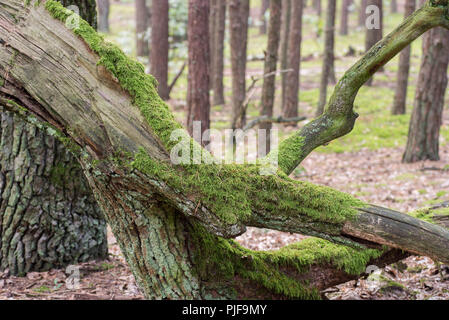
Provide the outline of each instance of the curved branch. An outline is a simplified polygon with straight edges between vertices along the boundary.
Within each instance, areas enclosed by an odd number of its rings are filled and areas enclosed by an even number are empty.
[[[291,137],[281,144],[278,151],[280,168],[289,175],[314,149],[351,132],[358,116],[353,110],[353,103],[360,88],[383,66],[392,59],[401,51],[425,32],[437,26],[448,27],[448,18],[449,4],[447,0],[431,0],[420,9],[410,16],[390,34],[374,46],[351,68],[347,72],[338,83],[323,115],[309,123]]]

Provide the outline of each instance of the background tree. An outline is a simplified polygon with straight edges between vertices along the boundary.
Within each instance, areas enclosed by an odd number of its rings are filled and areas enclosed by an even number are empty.
[[[340,29],[340,35],[348,35],[349,23],[349,6],[351,5],[352,1],[350,0],[343,0],[341,6],[341,10]]]
[[[326,19],[325,42],[324,61],[323,59],[321,78],[319,106],[318,104],[317,116],[319,116],[324,112],[324,108],[326,104],[327,100],[327,92],[329,80],[332,73],[332,69],[334,69],[334,47],[335,43],[334,39],[335,35],[336,4],[336,0],[329,0],[328,2]],[[335,77],[335,72],[333,72],[333,73]]]
[[[224,44],[226,28],[226,1],[217,1],[216,5],[217,7],[215,34],[213,37],[214,41],[214,48],[213,61],[214,71],[212,75],[213,79],[213,83],[212,87],[213,91],[213,105],[222,105],[225,103],[224,90],[223,80],[224,74]]]
[[[382,66],[423,33],[432,28],[442,26],[449,29],[447,16],[448,2],[435,4],[431,2],[372,49],[350,69],[336,87],[323,116],[313,120],[282,142],[278,150],[280,171],[269,176],[260,175],[259,169],[265,165],[174,165],[168,156],[180,148],[199,147],[174,119],[166,104],[158,97],[153,78],[145,74],[141,64],[128,58],[115,46],[107,43],[83,22],[75,34],[48,32],[48,37],[41,36],[45,31],[63,27],[66,19],[71,16],[59,3],[49,0],[43,5],[25,7],[23,0],[0,0],[0,5],[8,7],[9,14],[0,14],[0,39],[8,36],[9,44],[0,49],[0,72],[11,66],[11,57],[28,63],[16,63],[10,71],[10,80],[16,83],[16,99],[27,90],[30,99],[21,101],[22,108],[13,103],[7,103],[7,108],[42,126],[54,125],[53,133],[76,145],[75,153],[85,172],[138,284],[147,298],[169,299],[184,298],[318,298],[320,290],[363,275],[368,265],[382,266],[403,258],[410,252],[425,255],[445,263],[449,263],[449,234],[446,229],[391,210],[372,206],[332,189],[289,179],[288,175],[316,148],[350,132],[355,124],[354,100],[363,84]],[[275,252],[257,252],[242,248],[235,241],[227,240],[243,233],[246,226],[275,229],[319,237],[323,239],[310,239]],[[80,75],[75,79],[70,76],[75,64],[72,59],[53,59],[53,64],[47,64],[44,58],[51,52],[56,58],[66,54],[66,40],[73,44],[86,63],[75,65]],[[181,130],[183,143],[169,139],[174,130]],[[32,81],[26,72],[31,66],[40,81]],[[83,90],[79,96],[74,96],[75,88]],[[205,159],[210,160],[208,153],[202,149]],[[55,86],[47,86],[52,78]],[[88,72],[97,67],[98,73]],[[203,23],[207,34],[208,24]]]
[[[109,0],[97,0],[98,8],[98,31],[107,33],[108,31],[109,33],[109,20],[110,4]]]
[[[148,35],[150,23],[150,17],[148,8],[146,4],[146,0],[135,0],[136,26],[136,55],[140,57],[148,56],[149,52],[149,48]]]
[[[394,100],[392,110],[393,115],[406,114],[406,108],[407,94],[409,74],[410,67],[411,49],[411,45],[402,51],[400,55],[399,62],[397,77],[397,81]],[[407,0],[405,4],[405,18],[411,15],[416,9],[416,0]]]
[[[366,18],[366,12],[367,0],[360,0],[359,12],[358,17],[358,24],[360,27],[364,27],[365,26]]]
[[[167,0],[152,1],[152,12],[153,12],[151,21],[152,25],[151,37],[150,70],[151,74],[155,77],[158,82],[158,92],[161,98],[165,100],[169,100],[168,75],[169,43],[169,1]]]
[[[410,124],[407,145],[403,158],[403,162],[410,163],[425,160],[439,160],[439,141],[444,103],[448,80],[447,75],[449,60],[449,31],[442,28],[436,28],[425,34],[423,38],[423,56],[416,90],[414,107]]]
[[[192,136],[194,133],[194,122],[200,122],[201,126],[201,135],[210,128],[210,102],[209,87],[210,83],[209,76],[210,61],[209,36],[209,16],[210,4],[209,0],[189,0],[188,37],[189,62],[188,63],[188,85],[187,102],[188,108],[187,123],[188,131]],[[202,141],[197,142],[202,143]]]
[[[269,1],[271,0],[263,0],[261,1],[260,16],[260,25],[259,30],[260,34],[266,34],[267,32],[267,28],[266,13],[269,7]]]
[[[59,140],[32,124],[24,122],[22,118],[5,110],[6,105],[14,101],[11,97],[15,92],[14,82],[9,78],[9,70],[2,69],[0,73],[0,234],[0,270],[8,269],[11,275],[24,275],[31,271],[46,271],[52,268],[61,268],[71,264],[97,259],[103,259],[107,257],[106,223],[81,168],[74,157]],[[78,5],[81,14],[94,26],[96,15],[95,1],[73,1],[61,1],[67,5]]]
[[[320,15],[321,17],[322,9],[322,4],[321,0],[313,0],[313,5],[319,17]]]
[[[370,15],[375,19],[379,18],[379,22],[380,22],[379,26],[374,26],[374,28],[366,28],[365,47],[367,51],[371,49],[376,43],[382,39],[383,35],[383,0],[367,0],[366,7],[373,6],[379,9]],[[373,79],[370,79],[367,83],[368,87],[372,85]],[[377,14],[380,14],[380,16],[376,17]]]
[[[288,48],[290,31],[291,13],[291,6],[292,0],[283,0],[282,5],[282,22],[281,37],[280,50],[281,70],[287,70],[288,66]],[[285,99],[287,87],[288,73],[284,72],[281,74],[282,82],[282,101],[281,103],[282,109],[285,104]]]
[[[279,48],[282,17],[282,1],[278,0],[270,0],[270,17],[268,29],[268,40],[267,49],[265,53],[264,75],[273,74],[273,75],[264,78],[262,93],[262,101],[261,116],[273,117],[273,112],[275,97],[276,74]],[[259,152],[259,156],[265,157],[271,148],[271,133],[272,123],[264,123],[260,125],[260,129],[265,130],[266,135],[265,138],[265,152]]]
[[[391,13],[397,13],[398,11],[398,7],[397,0],[390,0],[390,9]]]
[[[285,104],[283,107],[283,114],[284,118],[293,118],[298,116],[298,100],[300,77],[301,46],[302,32],[303,0],[299,0],[295,1],[292,1],[291,28],[289,42],[288,69],[292,69],[292,72],[288,73],[288,84],[286,92],[286,99]]]
[[[230,20],[230,37],[231,57],[232,79],[232,129],[242,128],[246,122],[246,111],[243,105],[246,95],[246,74],[247,52],[248,28],[248,23],[250,8],[250,0],[229,0],[228,3],[229,16]]]

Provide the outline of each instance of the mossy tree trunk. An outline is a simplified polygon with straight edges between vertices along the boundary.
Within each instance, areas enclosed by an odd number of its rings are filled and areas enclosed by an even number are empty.
[[[105,43],[85,22],[74,32],[65,29],[63,22],[70,16],[58,3],[48,0],[42,5],[25,7],[22,0],[0,0],[0,5],[7,4],[0,14],[0,39],[8,39],[8,45],[0,48],[0,72],[10,71],[1,93],[8,96],[7,108],[60,138],[76,155],[134,274],[147,298],[318,298],[320,290],[360,276],[369,264],[381,266],[407,256],[401,250],[426,255],[445,262],[449,262],[449,232],[443,228],[387,209],[371,206],[338,191],[293,180],[286,177],[305,156],[318,146],[349,132],[355,121],[352,105],[358,90],[376,70],[427,30],[437,26],[449,27],[446,15],[449,2],[430,3],[411,18],[381,43],[375,54],[371,51],[349,71],[338,85],[323,116],[312,122],[281,144],[278,150],[280,169],[272,175],[260,175],[266,165],[173,165],[169,155],[178,148],[194,147],[208,162],[212,157],[189,137],[157,94],[154,78],[145,74],[142,65],[128,58],[116,47]],[[323,239],[310,239],[274,252],[255,252],[243,248],[231,239],[245,232],[246,225],[317,236]],[[170,139],[171,132],[178,129],[182,143]],[[38,82],[29,78],[26,70],[33,70]],[[64,58],[72,56],[75,51],[79,64]],[[23,38],[28,40],[39,45],[23,45]],[[380,245],[386,245],[402,250],[389,249]],[[49,64],[52,55],[59,57]],[[10,67],[12,56],[17,63]]]
[[[23,275],[30,271],[42,271],[66,266],[70,264],[96,259],[102,259],[107,257],[106,223],[77,161],[58,140],[42,131],[32,124],[22,121],[16,116],[4,110],[4,103],[0,103],[0,115],[1,119],[0,136],[1,149],[0,154],[0,270],[9,269],[10,274]],[[95,1],[61,1],[65,6],[76,5],[89,22],[96,26]],[[0,84],[3,86],[8,75],[8,71],[0,74]],[[16,61],[11,60],[11,68]]]

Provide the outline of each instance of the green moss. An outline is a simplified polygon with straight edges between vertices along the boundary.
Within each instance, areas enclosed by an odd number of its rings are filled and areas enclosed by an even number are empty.
[[[431,208],[426,208],[420,209],[410,213],[411,216],[434,224],[438,224],[438,221],[435,221],[434,218],[444,216],[449,216],[449,208],[447,207],[442,207],[440,208],[435,208],[437,209]]]
[[[284,141],[280,144],[277,156],[278,156],[280,169],[284,172],[289,172],[293,163],[298,159],[298,150],[301,150],[304,145],[304,137],[297,134],[295,134]]]
[[[290,245],[277,251],[258,252],[249,250],[241,246],[235,241],[222,239],[209,234],[201,226],[194,226],[195,230],[191,233],[196,244],[197,252],[202,253],[195,257],[194,263],[204,280],[213,280],[232,281],[238,276],[255,282],[275,293],[284,295],[291,298],[306,299],[319,299],[319,292],[308,284],[307,280],[298,280],[300,275],[308,272],[313,265],[330,265],[351,275],[358,275],[365,272],[368,262],[379,257],[383,251],[371,249],[360,250],[337,245],[322,239],[310,238],[295,244]],[[296,277],[288,276],[294,273]]]

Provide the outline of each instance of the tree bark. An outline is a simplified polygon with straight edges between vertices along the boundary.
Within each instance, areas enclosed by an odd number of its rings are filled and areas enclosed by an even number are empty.
[[[442,117],[444,106],[444,100],[448,82],[447,73],[449,61],[449,32],[442,28],[437,28],[424,35],[423,46],[423,57],[416,90],[414,110],[411,117],[407,146],[403,158],[403,162],[409,163],[427,160],[439,161],[439,144],[440,130],[442,123]]]
[[[349,7],[351,3],[351,0],[343,0],[341,10],[340,32],[340,35],[348,35],[348,31],[349,25],[348,27],[349,21]]]
[[[291,8],[292,0],[283,0],[282,5],[282,20],[281,41],[280,48],[281,66],[281,70],[287,70],[288,66],[288,48],[290,31],[291,17]],[[282,80],[282,102],[281,107],[283,108],[285,104],[286,97],[286,93],[288,81],[288,73],[284,72],[281,76]]]
[[[52,268],[60,268],[80,262],[106,258],[108,250],[106,232],[106,223],[81,169],[73,155],[56,139],[34,125],[25,122],[3,109],[7,103],[4,99],[0,101],[1,126],[0,131],[0,211],[0,270],[8,269],[10,274],[22,276],[31,271],[46,271]],[[76,5],[81,15],[96,26],[95,1],[75,1],[61,1],[65,6]],[[6,84],[9,72],[0,73],[0,86],[7,92],[12,91]],[[12,59],[11,64],[15,63]]]
[[[398,9],[397,0],[390,0],[390,9],[391,13],[397,13],[398,11]]]
[[[288,73],[288,84],[286,94],[286,100],[283,109],[283,116],[286,118],[298,117],[298,105],[299,99],[298,99],[300,79],[301,44],[302,38],[302,27],[303,5],[303,0],[292,1],[292,11],[291,28],[289,42],[289,62],[288,69],[292,69],[292,72]]]
[[[232,76],[232,128],[235,129],[242,128],[246,123],[246,111],[243,105],[246,95],[246,70],[247,50],[248,28],[249,11],[250,9],[249,0],[228,0],[228,6],[230,21],[230,37]]]
[[[148,56],[149,52],[148,32],[149,26],[149,14],[148,9],[146,5],[146,0],[136,0],[135,4],[136,36],[136,56],[141,57]]]
[[[155,77],[158,82],[158,93],[163,100],[169,100],[168,79],[169,42],[169,0],[159,0],[157,1],[153,1],[152,6],[152,17],[151,21],[152,25],[151,47],[150,58],[150,73]]]
[[[326,22],[325,39],[325,47],[324,58],[322,68],[320,88],[320,96],[318,108],[317,112],[317,116],[320,116],[324,112],[324,108],[326,104],[327,100],[327,92],[330,76],[334,67],[334,56],[335,30],[336,8],[336,0],[329,0],[328,2]]]
[[[98,4],[98,31],[106,33],[110,32],[109,31],[109,20],[110,4],[109,0],[97,0]]]
[[[73,149],[107,218],[138,283],[148,298],[169,299],[186,298],[319,298],[319,290],[360,276],[370,264],[382,265],[407,256],[399,251],[380,249],[380,245],[387,245],[448,262],[449,232],[445,229],[387,209],[370,206],[354,198],[331,189],[293,180],[287,177],[308,152],[351,129],[356,118],[353,114],[353,103],[359,89],[377,70],[418,37],[431,28],[443,26],[449,29],[449,21],[446,16],[449,3],[429,3],[406,21],[349,70],[338,85],[323,116],[311,122],[292,137],[283,142],[278,150],[280,171],[269,176],[261,175],[259,169],[264,165],[200,165],[190,164],[176,165],[169,159],[180,145],[169,136],[176,131],[187,140],[180,146],[198,148],[207,161],[210,155],[187,136],[156,92],[153,78],[145,74],[142,65],[126,57],[117,47],[106,43],[83,21],[81,28],[73,32],[63,27],[68,15],[58,3],[48,0],[42,5],[24,7],[23,0],[0,0],[0,5],[7,9],[0,12],[0,73],[9,70],[5,88],[16,88],[2,93],[14,100],[6,106],[27,120],[47,128]],[[236,237],[245,231],[245,226],[261,227],[316,236],[330,241],[310,239],[275,252],[254,252],[241,247],[233,241],[224,239]],[[306,132],[317,135],[317,139],[310,140]],[[80,63],[73,62],[73,51]],[[29,75],[29,69],[33,71],[35,82]],[[17,63],[11,66],[12,56]]]
[[[411,46],[409,46],[403,50],[400,55],[396,87],[395,96],[392,109],[392,114],[395,115],[405,114],[406,112],[407,91],[408,87],[408,82],[410,67],[411,50]],[[405,18],[409,17],[416,9],[416,0],[407,0],[405,6]]]
[[[379,9],[380,17],[380,28],[376,28],[372,29],[367,28],[365,40],[365,47],[367,52],[379,41],[382,39],[383,35],[383,0],[367,0],[367,2],[366,6],[374,6],[378,8]],[[366,85],[371,86],[373,82],[373,78],[372,78],[367,81]]]
[[[359,14],[358,17],[358,24],[360,27],[364,27],[365,26],[366,16],[366,12],[367,0],[360,0]]]
[[[194,136],[194,122],[200,122],[201,130],[201,135],[210,128],[210,98],[209,94],[210,76],[210,67],[209,33],[209,0],[189,0],[188,44],[189,55],[188,72],[188,85],[187,102],[188,106],[187,125],[190,134]],[[203,141],[197,141],[201,144]],[[200,137],[194,137],[197,139]]]
[[[213,105],[221,105],[225,104],[224,89],[223,79],[224,75],[224,45],[226,26],[226,1],[218,1],[217,6],[217,18],[214,39],[214,50],[215,50],[213,62],[214,63],[213,82]]]
[[[267,77],[264,78],[262,93],[262,104],[261,115],[271,117],[273,116],[273,112],[275,97],[276,74],[279,48],[282,17],[282,1],[278,0],[270,0],[270,17],[268,29],[268,40],[267,49],[265,53],[265,57],[264,74],[268,74],[273,73],[273,76]],[[271,133],[272,123],[264,123],[259,126],[260,130],[265,130],[265,138],[262,142],[265,148],[259,152],[259,156],[265,157],[270,152],[271,146]]]

